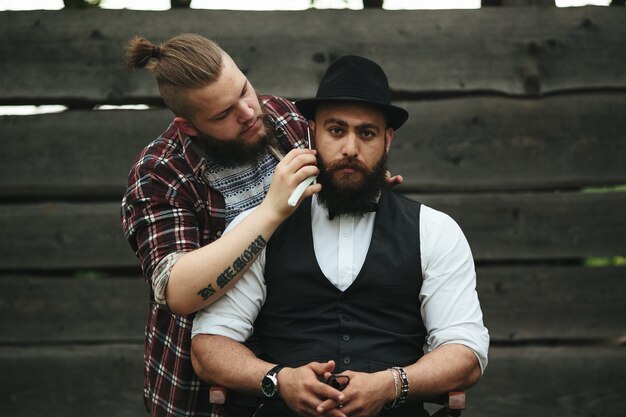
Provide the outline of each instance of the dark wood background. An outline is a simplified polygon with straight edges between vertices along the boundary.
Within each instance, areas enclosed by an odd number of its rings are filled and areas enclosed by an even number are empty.
[[[344,54],[362,54],[380,62],[388,73],[396,102],[411,111],[409,123],[396,133],[391,155],[392,171],[406,176],[402,191],[453,216],[465,230],[476,257],[479,293],[492,340],[489,368],[478,386],[468,391],[467,416],[623,416],[626,405],[626,268],[612,258],[626,255],[626,170],[626,10],[622,7],[591,7],[564,9],[528,6],[459,11],[346,11],[248,12],[177,10],[162,12],[108,11],[0,12],[0,105],[61,104],[69,108],[63,113],[27,116],[0,116],[0,231],[0,414],[10,416],[142,416],[142,346],[149,291],[140,276],[138,262],[123,237],[119,220],[119,206],[130,166],[141,148],[165,129],[171,117],[159,99],[153,79],[147,72],[127,73],[121,61],[124,42],[136,33],[158,42],[182,32],[198,32],[220,41],[261,93],[272,93],[295,99],[312,95],[329,62]],[[151,110],[93,110],[101,104],[150,104]]]

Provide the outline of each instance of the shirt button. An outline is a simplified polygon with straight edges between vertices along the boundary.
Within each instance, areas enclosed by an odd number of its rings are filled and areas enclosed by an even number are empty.
[[[346,365],[349,365],[351,362],[351,357],[347,356],[346,355],[343,359],[343,363]]]
[[[216,233],[217,237],[221,237],[222,233],[223,232],[219,231]]]
[[[343,334],[342,336],[342,340],[345,342],[347,342],[351,340],[351,338],[349,334]]]

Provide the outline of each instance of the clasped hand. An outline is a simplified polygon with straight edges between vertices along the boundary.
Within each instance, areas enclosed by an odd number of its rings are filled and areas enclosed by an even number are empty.
[[[313,362],[298,368],[285,368],[278,375],[280,391],[280,395],[288,406],[301,416],[348,417],[369,417],[376,416],[388,400],[388,396],[393,394],[393,388],[384,377],[388,376],[386,372],[370,374],[360,372],[346,371],[332,378],[335,365],[334,361],[329,361],[325,363]],[[328,384],[334,380],[337,384]]]

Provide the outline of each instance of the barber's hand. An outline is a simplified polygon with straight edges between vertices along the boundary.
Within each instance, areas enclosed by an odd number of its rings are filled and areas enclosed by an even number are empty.
[[[392,176],[389,170],[386,171],[386,176],[387,184],[391,187],[398,185],[403,183],[403,176],[399,175]]]
[[[349,371],[342,372],[341,375],[345,375],[349,376],[350,380],[348,384],[342,392],[346,398],[340,402],[329,398],[319,404],[317,408],[317,412],[325,417],[340,417],[344,415],[351,417],[370,417],[378,415],[386,403],[395,397],[395,389],[392,376],[390,372],[388,370],[370,374],[366,373]]]
[[[264,209],[271,210],[270,213],[279,216],[282,220],[290,215],[296,208],[288,205],[288,200],[295,188],[304,180],[310,176],[314,176],[319,174],[319,170],[316,165],[316,150],[304,149],[292,149],[278,164],[274,172],[271,185],[267,195],[261,205]],[[304,199],[321,190],[321,184],[313,184],[308,187],[296,206]]]
[[[279,395],[291,409],[301,416],[318,416],[316,409],[320,403],[326,399],[332,399],[332,401],[340,402],[344,400],[344,395],[339,391],[322,382],[323,375],[332,371],[335,365],[334,361],[329,361],[325,363],[313,362],[298,368],[283,368],[278,375]]]

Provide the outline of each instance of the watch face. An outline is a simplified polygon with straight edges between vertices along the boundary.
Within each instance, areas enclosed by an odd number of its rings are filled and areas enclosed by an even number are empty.
[[[268,397],[272,397],[276,394],[277,390],[277,385],[275,376],[266,375],[263,379],[262,381],[261,388],[264,395]]]

